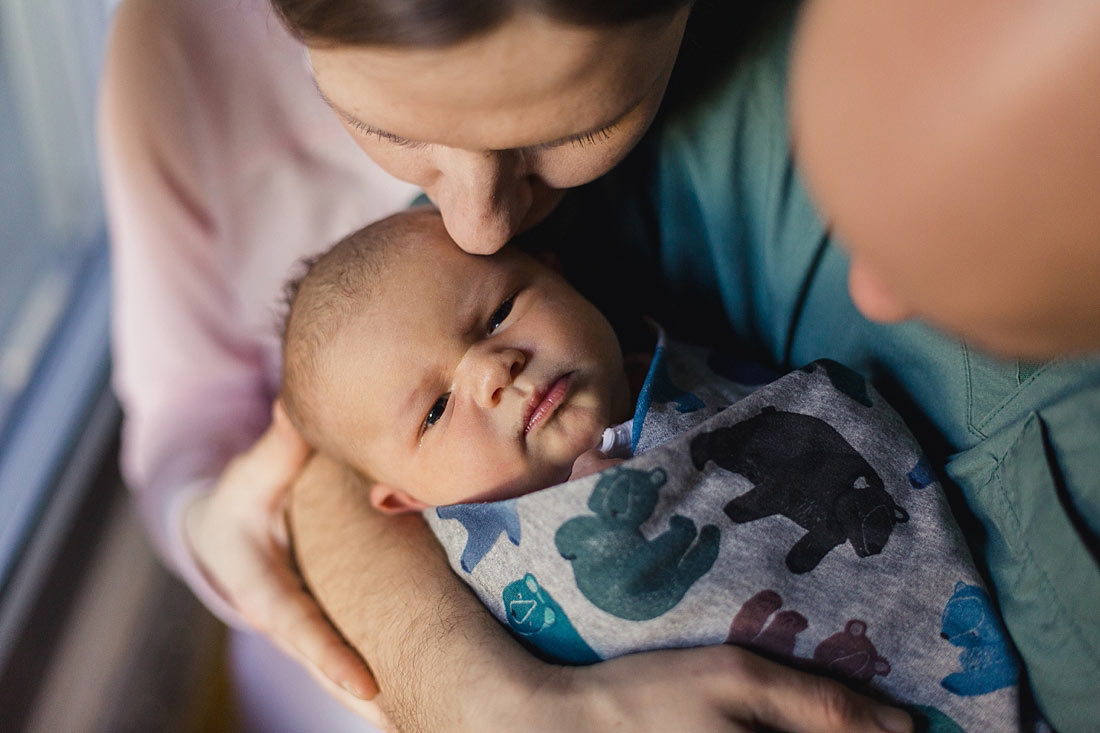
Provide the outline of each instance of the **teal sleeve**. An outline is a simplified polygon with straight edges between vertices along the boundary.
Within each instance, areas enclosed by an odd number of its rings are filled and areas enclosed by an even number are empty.
[[[587,236],[574,232],[573,243],[590,262],[600,246],[658,269],[658,274],[631,276],[635,300],[658,313],[674,335],[704,323],[714,338],[727,327],[743,352],[783,369],[830,357],[862,371],[905,417],[940,470],[953,480],[958,512],[978,560],[989,576],[1008,628],[1029,673],[1032,690],[1043,713],[1060,730],[1084,730],[1100,719],[1100,573],[1096,543],[1100,524],[1100,360],[1087,360],[1039,365],[993,359],[918,322],[889,326],[870,323],[855,310],[846,292],[847,260],[808,198],[790,154],[784,94],[789,26],[731,70],[720,85],[688,106],[666,116],[639,158],[583,193],[592,208],[586,218]],[[727,322],[721,326],[699,314],[719,308]]]

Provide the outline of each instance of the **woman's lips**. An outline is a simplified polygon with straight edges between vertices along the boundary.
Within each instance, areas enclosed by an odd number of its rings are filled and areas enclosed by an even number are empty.
[[[528,406],[523,431],[525,435],[529,433],[549,417],[564,400],[568,393],[572,373],[568,373],[555,380],[544,392],[535,394]]]

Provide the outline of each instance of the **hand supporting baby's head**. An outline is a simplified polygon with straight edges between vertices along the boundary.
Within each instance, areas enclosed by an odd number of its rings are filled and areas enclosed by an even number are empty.
[[[607,319],[554,271],[513,247],[489,256],[467,255],[450,240],[435,209],[421,208],[397,214],[350,235],[311,263],[292,294],[284,339],[283,400],[289,416],[307,441],[375,481],[370,498],[382,510],[403,511],[462,501],[504,499],[566,480],[577,457],[595,445],[603,428],[630,415],[630,400],[619,343]]]

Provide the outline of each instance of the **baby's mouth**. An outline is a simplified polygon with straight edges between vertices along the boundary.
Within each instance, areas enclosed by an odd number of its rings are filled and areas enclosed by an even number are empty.
[[[544,389],[537,391],[528,403],[525,412],[523,434],[527,435],[551,416],[568,395],[572,377],[572,371],[557,378]]]

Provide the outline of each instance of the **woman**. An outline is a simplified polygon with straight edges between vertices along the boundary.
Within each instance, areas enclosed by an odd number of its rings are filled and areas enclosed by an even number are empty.
[[[1083,419],[1053,395],[1080,395],[1095,372],[1046,375],[1042,388],[1018,399],[1001,381],[1006,369],[912,327],[878,330],[858,319],[844,293],[844,258],[834,249],[789,168],[782,97],[786,51],[783,45],[733,75],[721,56],[704,80],[682,71],[673,91],[699,83],[625,166],[555,215],[604,225],[589,235],[610,252],[660,258],[665,287],[713,309],[725,301],[732,328],[776,364],[835,354],[898,386],[899,394],[923,405],[911,415],[929,420],[948,451],[965,450],[953,473],[994,541],[987,556],[996,586],[1019,558],[996,555],[1004,530],[985,508],[975,477],[1001,467],[974,457],[996,447],[1012,456],[1023,436],[1028,466],[1034,466],[1032,430],[1012,410],[1048,408],[1073,428]],[[585,183],[612,167],[640,138],[655,111],[687,18],[681,2],[653,8],[617,22],[545,12],[483,17],[440,27],[407,21],[374,38],[341,38],[342,29],[378,29],[388,17],[355,17],[365,3],[343,3],[350,17],[322,3],[280,4],[292,27],[307,38],[318,87],[357,140],[384,168],[425,188],[440,206],[454,239],[470,251],[489,251],[547,214],[562,188]],[[631,720],[647,725],[702,728],[761,720],[777,727],[857,726],[895,728],[905,724],[838,688],[730,648],[663,653],[551,673],[514,646],[452,579],[418,522],[397,524],[358,514],[358,506],[331,465],[313,461],[295,497],[295,533],[308,580],[346,636],[369,659],[395,700],[394,713],[419,714],[427,727],[544,721],[536,705],[559,710],[552,726]],[[269,521],[306,453],[276,418],[273,428],[223,472],[216,488],[188,504],[186,535],[200,567],[251,620],[299,649],[302,656],[353,689],[368,682],[304,596],[297,594],[269,534]],[[956,383],[962,365],[977,374],[965,419],[960,419],[961,400],[936,406],[937,390]],[[407,586],[427,562],[440,569],[431,585]],[[203,469],[244,447],[237,432]],[[755,252],[774,267],[753,273],[739,260]],[[180,201],[193,204],[201,185],[170,188]],[[1013,402],[1003,418],[981,408],[998,397]],[[1072,489],[1080,486],[1081,457],[1070,455]],[[1070,524],[1069,540],[1081,534],[1070,513],[1054,516]],[[629,171],[649,173],[660,183],[654,188]],[[1055,421],[1056,448],[1070,430]],[[671,693],[682,703],[675,711],[660,703]],[[494,686],[495,695],[477,693],[478,684]],[[814,340],[814,334],[835,333],[837,340]],[[192,216],[199,230],[212,217]],[[566,693],[574,704],[561,713]]]
[[[278,382],[277,294],[295,259],[327,246],[352,228],[408,203],[413,188],[392,183],[357,148],[314,86],[308,56],[282,28],[265,0],[212,4],[207,0],[128,0],[119,10],[105,72],[101,127],[105,180],[116,258],[115,383],[126,410],[124,464],[140,507],[163,556],[213,610],[232,625],[265,631],[325,683],[330,679],[362,696],[371,694],[371,675],[328,625],[289,567],[281,510],[285,489],[309,454],[278,416],[265,432]],[[659,655],[656,661],[618,662],[578,674],[545,668],[520,650],[453,579],[421,525],[387,524],[364,530],[379,546],[368,551],[379,572],[353,605],[371,619],[371,661],[392,694],[405,692],[412,701],[395,709],[447,729],[457,715],[472,728],[491,729],[521,715],[523,725],[603,729],[624,710],[644,728],[668,729],[693,720],[663,702],[670,696],[685,702],[699,729],[728,728],[733,720],[767,719],[784,728],[831,719],[839,730],[857,726],[877,730],[869,702],[819,678],[797,674],[730,647]],[[251,634],[234,634],[234,670],[246,683],[243,714],[253,728],[267,730],[342,729],[302,680],[279,672],[283,666]],[[456,155],[469,182],[435,194],[443,198],[500,178],[510,155]],[[476,626],[427,645],[410,643],[436,630],[445,602],[452,611],[443,617],[470,617]],[[554,174],[596,176],[614,160],[595,156],[586,137],[587,153],[567,162]],[[396,607],[388,604],[395,584],[418,576],[414,597]],[[596,143],[609,119],[602,118],[548,134],[590,133]],[[397,144],[397,161],[421,159],[421,149]],[[398,626],[429,607],[431,617],[402,631]],[[432,561],[439,570],[432,589],[422,566]],[[675,52],[670,47],[659,65],[647,66],[664,72]],[[377,719],[377,708],[361,701],[358,710]],[[650,36],[660,35],[659,24],[642,19]],[[682,3],[672,3],[664,14],[683,14]],[[508,232],[489,229],[499,247]],[[340,496],[338,480],[321,495]],[[401,562],[414,563],[417,573],[403,573]],[[439,653],[434,665],[418,665]],[[565,142],[557,152],[575,152]]]

